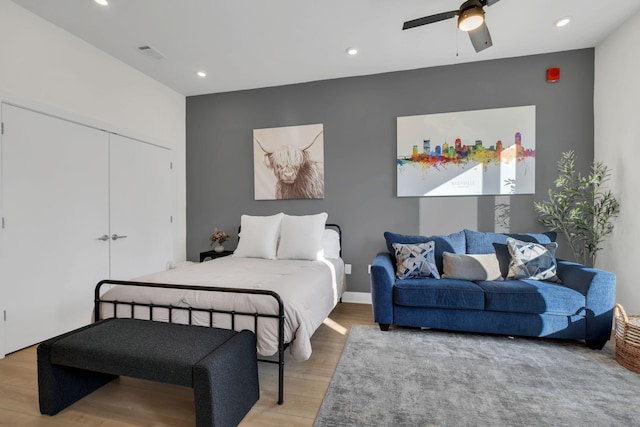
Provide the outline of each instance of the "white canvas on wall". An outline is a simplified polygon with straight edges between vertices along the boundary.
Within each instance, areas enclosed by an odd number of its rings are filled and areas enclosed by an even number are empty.
[[[415,196],[458,196],[514,194],[533,194],[535,190],[535,105],[492,109],[401,117],[397,117],[397,193],[398,197]]]
[[[324,199],[324,153],[323,124],[306,125],[259,129],[254,129],[253,134],[254,166],[254,192],[255,200],[295,199]]]

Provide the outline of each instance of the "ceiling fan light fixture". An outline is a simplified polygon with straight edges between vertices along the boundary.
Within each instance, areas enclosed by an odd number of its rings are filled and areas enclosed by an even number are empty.
[[[463,31],[469,32],[479,27],[483,24],[484,20],[484,9],[480,6],[472,6],[462,11],[459,16],[458,21],[458,28]]]

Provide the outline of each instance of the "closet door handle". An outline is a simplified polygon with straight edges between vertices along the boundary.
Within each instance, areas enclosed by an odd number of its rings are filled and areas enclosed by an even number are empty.
[[[102,241],[107,241],[109,240],[109,236],[105,234],[100,237],[96,239]]]
[[[120,236],[116,234],[113,234],[111,237],[112,240],[116,240],[125,238],[128,236],[124,235]]]

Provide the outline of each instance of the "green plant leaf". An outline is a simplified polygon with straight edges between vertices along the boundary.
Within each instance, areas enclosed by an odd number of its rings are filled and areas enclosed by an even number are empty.
[[[610,190],[606,190],[601,187],[609,180],[610,173],[606,165],[601,162],[594,162],[591,167],[589,175],[583,177],[575,168],[575,154],[572,150],[564,153],[558,162],[558,176],[554,182],[556,190],[550,189],[548,193],[548,201],[534,202],[534,207],[539,215],[539,222],[549,229],[563,233],[567,239],[576,261],[592,265],[595,261],[598,251],[602,249],[602,244],[607,236],[613,231],[614,226],[612,220],[620,213],[620,205]]]

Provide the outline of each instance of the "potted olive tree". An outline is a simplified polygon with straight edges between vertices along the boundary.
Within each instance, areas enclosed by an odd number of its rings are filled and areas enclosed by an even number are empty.
[[[565,235],[569,245],[577,262],[591,266],[595,264],[597,253],[605,239],[613,230],[612,218],[619,216],[620,204],[610,190],[602,188],[604,183],[608,181],[610,173],[606,165],[601,162],[593,162],[589,175],[583,176],[575,169],[575,155],[573,151],[569,151],[562,154],[562,158],[558,162],[558,169],[559,175],[554,182],[557,190],[549,189],[549,201],[534,202],[535,209],[540,216],[539,221],[551,230],[557,231]]]

